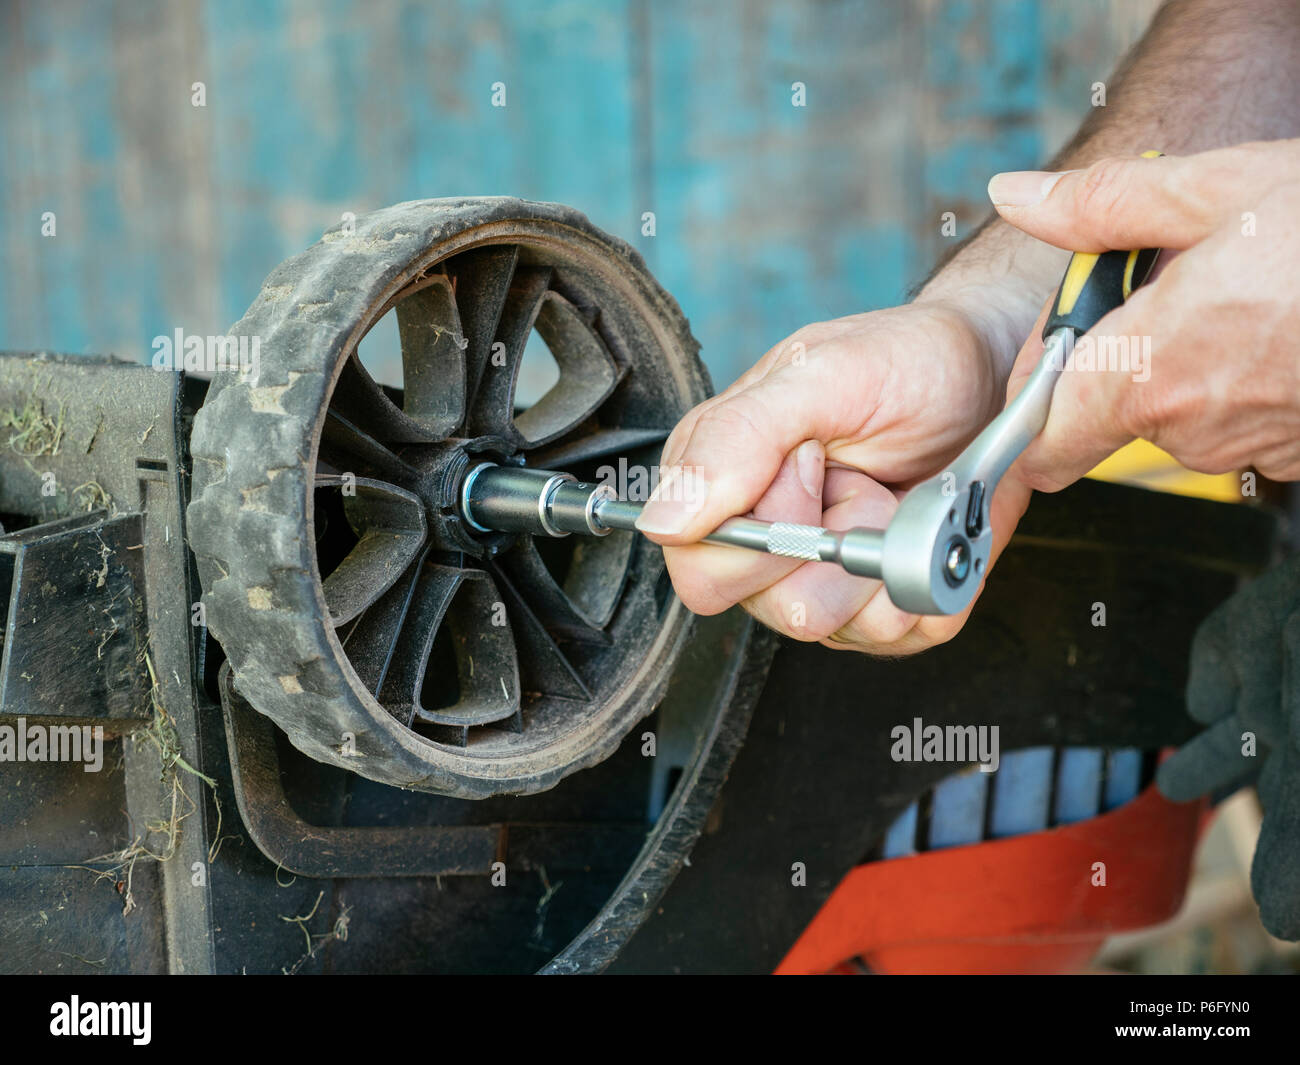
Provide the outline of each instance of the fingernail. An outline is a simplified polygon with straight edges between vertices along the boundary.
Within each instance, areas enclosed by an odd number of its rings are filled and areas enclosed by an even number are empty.
[[[1064,176],[1064,172],[1019,171],[995,174],[988,184],[988,195],[994,206],[1006,206],[1025,207],[1035,205],[1043,201],[1057,182]]]
[[[819,502],[822,498],[822,489],[824,474],[824,452],[821,444],[814,440],[809,440],[800,445],[796,452],[796,468],[798,477],[807,493]]]
[[[708,496],[709,484],[697,467],[675,467],[665,474],[643,508],[635,523],[640,532],[664,535],[675,535],[682,532],[702,509]]]

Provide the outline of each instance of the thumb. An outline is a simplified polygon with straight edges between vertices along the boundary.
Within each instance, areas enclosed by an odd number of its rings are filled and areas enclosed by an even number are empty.
[[[1243,202],[1251,203],[1257,174],[1276,168],[1260,167],[1261,156],[1292,150],[1285,141],[1277,145],[1250,144],[1183,157],[1116,157],[1103,159],[1084,169],[1059,172],[1022,171],[996,174],[987,187],[992,204],[1006,221],[1033,236],[1067,250],[1086,252],[1153,247],[1184,249],[1198,243],[1227,219],[1236,217]]]
[[[662,544],[679,545],[699,540],[728,518],[748,513],[767,491],[789,455],[804,441],[824,441],[836,438],[836,416],[831,409],[823,376],[810,364],[787,371],[775,371],[757,383],[718,400],[701,410],[683,443],[674,446],[673,461],[639,515],[636,528]],[[798,473],[810,494],[820,497],[822,474],[819,455],[813,470],[811,453],[807,463],[801,463]]]

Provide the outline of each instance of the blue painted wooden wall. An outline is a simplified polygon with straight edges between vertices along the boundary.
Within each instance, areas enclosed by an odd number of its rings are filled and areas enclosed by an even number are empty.
[[[983,216],[986,178],[998,169],[1033,165],[1060,143],[1089,107],[1089,88],[1140,32],[1153,0],[898,0],[894,2],[690,0],[440,0],[431,4],[376,0],[211,0],[201,3],[6,0],[0,20],[0,348],[105,352],[143,360],[158,333],[220,333],[243,312],[272,266],[312,242],[341,216],[416,197],[504,193],[571,203],[638,247],[691,318],[716,382],[724,385],[775,342],[808,321],[897,302],[943,249],[940,215],[953,210],[962,236]],[[492,106],[492,83],[506,83],[506,107]],[[42,213],[55,212],[56,236],[41,236]],[[640,235],[645,211],[656,214],[656,236]],[[794,82],[806,85],[806,107],[791,105]],[[206,107],[192,106],[192,84],[206,87]]]

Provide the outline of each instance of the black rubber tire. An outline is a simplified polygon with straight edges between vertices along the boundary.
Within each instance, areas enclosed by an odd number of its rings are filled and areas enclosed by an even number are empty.
[[[710,393],[689,326],[676,303],[652,278],[637,251],[600,231],[578,212],[561,206],[506,198],[418,200],[380,210],[326,233],[320,242],[275,269],[231,336],[261,337],[258,375],[217,372],[192,434],[193,491],[187,530],[202,584],[207,624],[232,663],[235,687],[256,709],[278,723],[295,746],[310,756],[388,784],[468,798],[546,790],[570,772],[603,760],[662,697],[674,660],[688,632],[690,614],[674,599],[642,662],[633,664],[616,704],[603,709],[600,727],[556,737],[548,747],[501,760],[467,759],[463,752],[425,740],[396,721],[360,684],[328,621],[312,544],[310,498],[319,428],[342,364],[391,299],[432,264],[468,248],[494,243],[549,242],[563,246],[616,286],[661,350],[681,414]]]

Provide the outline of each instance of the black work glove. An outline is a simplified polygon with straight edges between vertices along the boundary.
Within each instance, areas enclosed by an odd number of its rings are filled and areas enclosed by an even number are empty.
[[[1209,793],[1220,798],[1246,783],[1256,782],[1263,811],[1261,833],[1252,865],[1251,882],[1264,927],[1277,938],[1300,941],[1300,555],[1248,584],[1213,612],[1200,627],[1193,642],[1187,699],[1190,716],[1208,727],[1158,768],[1157,787],[1169,800],[1187,801]]]

